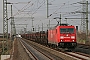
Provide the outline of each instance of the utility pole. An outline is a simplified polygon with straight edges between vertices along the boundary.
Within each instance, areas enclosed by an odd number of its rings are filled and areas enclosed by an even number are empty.
[[[49,17],[48,14],[48,0],[47,1],[47,19]]]
[[[82,8],[81,19],[82,17],[81,22],[81,29],[83,33],[86,33],[86,19],[83,18],[86,18],[86,0],[81,0],[83,1],[79,4],[82,4]]]
[[[60,26],[61,24],[61,13],[60,15]]]
[[[83,11],[83,13],[85,16],[82,17],[87,18],[83,20],[82,20],[83,23],[81,24],[83,26],[83,30],[85,30],[86,33],[86,41],[85,42],[86,45],[88,41],[88,1],[85,0],[85,1],[83,0],[83,3],[80,4],[83,4],[83,10],[85,10],[85,11]],[[85,9],[86,9],[86,10]],[[84,13],[85,12],[85,13]]]
[[[8,49],[8,22],[7,9],[7,0],[3,0],[3,45],[2,46],[3,50],[2,54],[5,54],[4,47],[5,49],[4,43],[4,39],[6,39],[7,45],[7,51]]]
[[[86,40],[85,44],[87,44],[88,40],[88,1],[86,1]]]
[[[13,22],[12,20],[13,24],[13,36],[17,35],[16,34],[16,29],[14,20],[14,16],[13,18]]]
[[[66,20],[66,25],[67,23],[67,18],[65,18]]]
[[[42,32],[43,30],[43,22],[42,24]]]
[[[50,27],[50,19],[49,21],[49,29]]]
[[[13,21],[12,23],[13,18],[12,9],[12,4],[11,6],[11,41],[12,39],[12,34],[13,36],[12,31],[12,27]]]
[[[11,7],[11,40],[14,40],[14,36],[16,35],[16,31],[14,19],[12,11],[12,4]]]
[[[38,24],[38,33],[40,28]]]
[[[33,25],[33,21],[34,21],[32,18],[32,29],[34,27]]]
[[[32,21],[32,32],[34,29],[33,23],[34,19],[33,21],[34,17],[31,17]]]

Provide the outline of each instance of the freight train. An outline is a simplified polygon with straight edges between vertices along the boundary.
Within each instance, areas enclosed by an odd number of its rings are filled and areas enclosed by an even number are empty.
[[[74,26],[70,25],[59,25],[57,26],[56,26],[53,28],[48,29],[47,32],[43,31],[34,33],[27,34],[23,34],[21,35],[23,39],[24,38],[25,38],[39,43],[49,45],[54,45],[61,48],[75,48],[77,46],[76,35],[76,30]]]

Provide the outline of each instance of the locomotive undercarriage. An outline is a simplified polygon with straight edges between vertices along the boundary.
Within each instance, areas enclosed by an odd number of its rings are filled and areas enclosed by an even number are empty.
[[[70,43],[72,42],[61,42],[57,44],[59,45],[58,46],[61,48],[75,48],[77,45],[77,43],[75,42]]]

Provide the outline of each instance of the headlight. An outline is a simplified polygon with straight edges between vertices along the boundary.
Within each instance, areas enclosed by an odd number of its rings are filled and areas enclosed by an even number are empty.
[[[63,40],[60,41],[63,42]]]
[[[61,39],[64,39],[64,36],[60,36]]]
[[[73,42],[75,41],[73,40],[72,40]]]
[[[71,36],[71,39],[75,39],[75,36]]]

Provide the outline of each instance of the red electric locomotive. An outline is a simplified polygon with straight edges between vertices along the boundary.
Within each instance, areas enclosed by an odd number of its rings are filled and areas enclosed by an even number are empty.
[[[60,25],[58,26],[57,26],[53,28],[48,30],[48,44],[53,44],[59,46],[57,47],[66,48],[75,48],[77,44],[76,37],[76,31],[75,27],[71,25],[72,26],[66,25]]]

